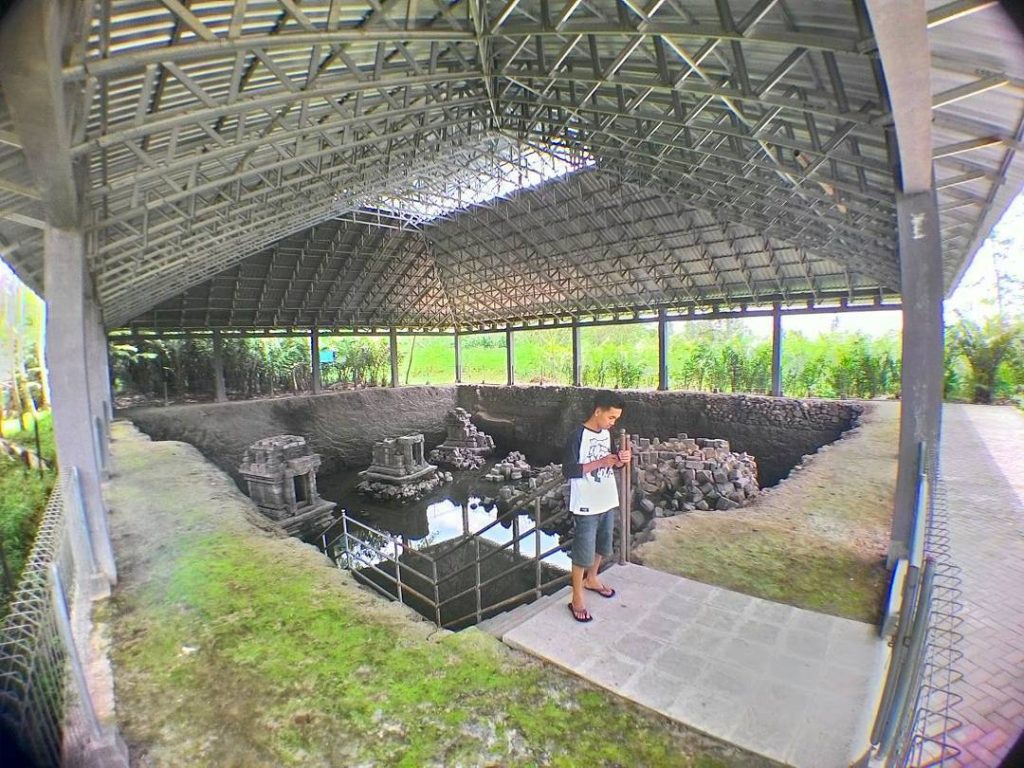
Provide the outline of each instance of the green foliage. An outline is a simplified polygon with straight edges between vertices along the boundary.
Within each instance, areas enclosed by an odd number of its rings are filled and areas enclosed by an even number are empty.
[[[55,478],[54,471],[44,471],[41,477],[38,471],[27,469],[19,462],[0,455],[0,543],[6,563],[6,573],[0,570],[0,615],[5,614],[7,605],[19,578],[32,545]]]
[[[55,467],[57,458],[52,416],[52,412],[48,410],[38,412],[37,416],[39,431],[39,441],[41,456],[51,467]],[[36,451],[35,426],[31,418],[27,417],[22,423],[21,428],[14,431],[5,430],[3,437],[33,451]]]
[[[947,398],[989,404],[996,400],[1016,400],[1024,396],[1024,318],[1009,318],[1000,314],[988,318],[981,323],[962,317],[947,330],[945,369],[945,393]]]

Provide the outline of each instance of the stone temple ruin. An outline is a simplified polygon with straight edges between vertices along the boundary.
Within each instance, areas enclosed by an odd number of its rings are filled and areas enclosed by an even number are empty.
[[[492,437],[480,431],[471,421],[471,414],[460,406],[447,413],[446,420],[447,437],[445,441],[431,452],[429,457],[432,462],[462,470],[470,470],[480,468],[485,462],[485,458],[493,453],[495,445]]]
[[[317,492],[316,472],[321,462],[321,455],[311,452],[304,437],[293,435],[279,435],[262,439],[248,446],[238,471],[247,483],[249,495],[264,515],[280,524],[289,535],[318,532],[332,521],[335,503],[321,498]]]
[[[424,434],[416,433],[394,438],[386,438],[373,444],[371,466],[359,473],[365,479],[356,487],[360,492],[379,499],[394,501],[409,501],[417,499],[445,482],[453,480],[450,473],[438,471],[437,466],[426,462],[424,455]]]

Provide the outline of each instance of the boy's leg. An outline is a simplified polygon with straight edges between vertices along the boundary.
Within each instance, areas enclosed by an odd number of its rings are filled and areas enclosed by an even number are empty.
[[[595,556],[592,565],[585,570],[582,581],[582,587],[603,592],[609,589],[599,580],[599,570],[604,558],[611,556],[613,548],[613,533],[615,520],[618,513],[618,506],[602,514],[595,530]]]
[[[572,594],[572,606],[576,612],[586,611],[584,591],[584,583],[586,572],[594,566],[598,531],[599,515],[574,515],[575,529],[572,551],[572,567],[571,572]]]

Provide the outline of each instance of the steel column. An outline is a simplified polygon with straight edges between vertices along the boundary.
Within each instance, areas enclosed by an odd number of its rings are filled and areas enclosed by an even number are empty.
[[[315,326],[311,329],[310,336],[311,364],[311,380],[313,394],[319,394],[322,389],[322,383],[320,359],[319,334],[318,328]]]
[[[778,397],[782,395],[782,349],[783,339],[781,305],[775,302],[772,313],[772,349],[771,372],[771,395]]]
[[[227,400],[224,375],[222,338],[218,329],[214,329],[212,333],[213,357],[213,372],[214,382],[215,402],[221,403]]]
[[[918,446],[923,443],[928,448],[925,458],[928,473],[934,477],[938,454],[944,377],[943,268],[937,201],[934,191],[897,195],[897,213],[903,293],[903,317],[899,459],[894,511],[888,559],[890,566],[909,551],[916,500]]]
[[[668,323],[666,317],[666,311],[663,309],[659,311],[658,322],[658,390],[666,392],[669,388],[668,363]]]
[[[514,331],[510,328],[506,328],[505,334],[506,336],[506,361],[507,385],[511,386],[515,384],[515,362],[514,339]]]
[[[573,320],[571,328],[572,346],[572,384],[577,387],[581,386],[581,375],[582,371],[581,360],[581,328],[578,320]]]
[[[454,333],[454,346],[455,368],[455,383],[462,383],[463,369],[462,358],[461,334],[457,329]]]
[[[397,329],[394,327],[390,327],[389,332],[390,374],[391,372],[390,383],[391,388],[397,388],[399,385],[399,371],[398,352]]]

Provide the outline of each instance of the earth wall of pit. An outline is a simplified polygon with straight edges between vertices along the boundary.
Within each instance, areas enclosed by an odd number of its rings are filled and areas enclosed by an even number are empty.
[[[347,468],[363,469],[370,463],[373,441],[416,432],[423,432],[427,449],[443,441],[446,433],[444,417],[457,404],[455,387],[404,387],[400,388],[376,388],[273,399],[130,409],[121,413],[154,440],[176,440],[192,444],[208,459],[228,474],[245,490],[238,471],[246,448],[257,440],[281,434],[301,435],[322,459],[318,474],[332,473]]]
[[[802,457],[835,440],[854,424],[863,407],[850,401],[810,400],[747,395],[621,390],[626,405],[618,426],[644,437],[670,438],[683,431],[691,437],[727,439],[733,452],[747,452],[757,459],[760,485],[773,486],[801,462]],[[590,414],[597,389],[564,387],[522,387],[459,385],[457,404],[472,413],[474,424],[494,437],[500,451],[522,450],[533,464],[561,461],[561,451],[568,434]]]

